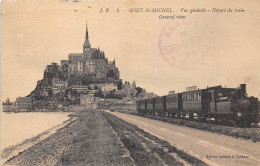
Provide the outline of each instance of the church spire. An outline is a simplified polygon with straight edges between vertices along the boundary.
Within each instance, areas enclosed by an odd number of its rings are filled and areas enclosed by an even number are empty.
[[[89,40],[88,30],[87,21],[86,24],[86,32],[85,41],[83,47],[83,51],[84,53],[89,51],[91,47]]]
[[[85,38],[88,39],[89,38],[88,34],[88,30],[87,21],[86,22],[86,34]]]

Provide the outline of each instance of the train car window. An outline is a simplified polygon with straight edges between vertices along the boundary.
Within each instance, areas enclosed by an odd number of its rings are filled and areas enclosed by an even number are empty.
[[[198,101],[201,101],[201,95],[202,94],[198,93]]]

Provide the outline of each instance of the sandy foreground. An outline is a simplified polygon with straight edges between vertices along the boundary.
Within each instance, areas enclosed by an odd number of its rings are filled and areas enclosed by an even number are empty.
[[[87,110],[70,115],[70,119],[61,124],[34,137],[26,140],[20,144],[4,149],[1,154],[2,161],[2,165],[37,166],[54,165],[66,165],[70,166],[79,165],[141,165],[154,165],[158,166],[163,165],[209,165],[201,160],[179,149],[165,141],[144,131],[136,126],[118,118],[108,112],[97,110]]]
[[[83,112],[71,116],[69,120],[42,133],[35,137],[28,139],[17,145],[4,149],[1,154],[1,165],[67,165],[84,165],[88,163],[96,165],[111,165],[111,163],[116,163],[120,165],[133,165],[129,155],[125,155],[128,151],[123,148],[122,144],[117,136],[113,133],[113,129],[106,122],[99,112],[89,111]]]

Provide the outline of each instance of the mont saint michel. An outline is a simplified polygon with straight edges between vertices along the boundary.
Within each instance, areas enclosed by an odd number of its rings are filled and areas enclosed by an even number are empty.
[[[60,61],[60,65],[54,62],[46,66],[44,73],[43,79],[39,80],[35,89],[28,95],[24,97],[19,97],[12,103],[8,98],[3,104],[3,112],[15,112],[48,111],[76,111],[84,109],[87,107],[91,108],[95,108],[104,106],[117,107],[129,109],[135,109],[135,100],[146,97],[152,97],[156,94],[146,92],[143,88],[137,86],[135,81],[131,82],[125,81],[124,83],[120,77],[120,73],[115,60],[109,61],[104,52],[99,48],[94,48],[90,45],[88,27],[86,23],[85,40],[83,44],[81,53],[68,53],[68,59]]]
[[[255,1],[203,1],[130,1],[99,1],[71,0],[51,1],[41,0],[9,1],[5,0],[1,4],[1,94],[2,98],[1,123],[1,165],[6,166],[152,166],[209,166],[221,165],[225,166],[260,165],[260,101],[260,68],[259,45],[260,41],[259,20],[259,2]],[[214,9],[226,9],[221,12]],[[241,7],[241,12],[235,10]]]

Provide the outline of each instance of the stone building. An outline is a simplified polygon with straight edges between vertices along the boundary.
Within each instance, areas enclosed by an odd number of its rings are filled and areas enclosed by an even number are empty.
[[[6,100],[7,101],[2,103],[3,112],[11,112],[12,110],[12,105],[9,99],[8,97]]]
[[[18,97],[15,102],[17,106],[18,110],[18,112],[22,112],[26,111],[25,112],[33,110],[32,109],[32,103],[33,105],[32,97]]]
[[[12,112],[19,112],[18,105],[19,104],[15,101],[16,102],[12,102]]]
[[[137,92],[135,82],[132,86],[129,82],[126,81],[123,85],[122,91],[126,94],[127,97],[131,97],[132,98],[136,97]]]
[[[117,85],[113,83],[110,83],[106,84],[102,87],[101,88],[102,92],[109,92],[115,90],[117,90]]]
[[[58,94],[56,93],[64,92],[67,88],[68,86],[68,82],[66,81],[61,80],[58,78],[53,78],[52,83],[52,90],[53,94]]]
[[[89,40],[88,30],[86,27],[86,32],[85,41],[83,45],[83,52],[81,53],[70,53],[68,56],[68,60],[61,60],[61,66],[62,72],[66,72],[67,71],[69,77],[73,75],[74,76],[91,76],[95,78],[96,79],[106,79],[107,76],[113,78],[116,80],[120,79],[119,78],[119,71],[115,64],[115,59],[114,61],[110,61],[105,57],[105,53],[98,48],[92,48],[90,43]]]
[[[96,109],[97,107],[97,103],[99,100],[99,98],[98,97],[94,97],[94,94],[93,93],[89,93],[88,95],[81,94],[80,99],[80,105],[85,106],[86,109]]]

